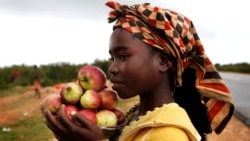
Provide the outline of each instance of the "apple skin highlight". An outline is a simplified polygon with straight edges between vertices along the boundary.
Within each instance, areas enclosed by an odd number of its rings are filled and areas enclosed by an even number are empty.
[[[86,90],[84,94],[82,95],[80,99],[80,103],[83,108],[94,109],[96,109],[100,107],[101,105],[101,98],[99,94],[96,90]]]
[[[74,105],[78,103],[80,99],[83,94],[83,90],[77,83],[73,82],[70,82],[68,83],[62,87],[61,91],[60,92],[60,93],[63,103],[71,105]]]
[[[94,90],[99,91],[105,87],[106,81],[106,75],[103,70],[102,70],[98,67],[91,65],[87,65],[82,67],[81,67],[78,73],[77,79],[78,78],[79,85],[84,89],[82,90],[90,90],[90,89]]]

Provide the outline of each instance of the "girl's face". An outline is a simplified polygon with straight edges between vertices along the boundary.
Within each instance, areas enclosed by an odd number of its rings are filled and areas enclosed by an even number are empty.
[[[142,95],[152,94],[157,87],[160,82],[160,74],[159,69],[160,55],[159,51],[154,50],[143,42],[128,32],[123,29],[115,29],[110,38],[109,51],[111,58],[112,62],[110,66],[109,71],[111,74],[111,81],[113,84],[112,88],[118,92],[119,97],[124,98],[130,98],[135,96],[139,94]]]

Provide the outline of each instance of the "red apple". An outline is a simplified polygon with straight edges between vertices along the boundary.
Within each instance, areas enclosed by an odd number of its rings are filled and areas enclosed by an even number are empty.
[[[41,103],[41,106],[42,110],[47,109],[53,114],[56,114],[58,110],[62,104],[61,96],[58,94],[49,94],[49,95],[45,97]]]
[[[78,108],[76,106],[72,105],[65,105],[65,110],[64,108],[66,116],[70,119],[72,119],[72,115],[71,117],[72,113],[74,113],[78,112]]]
[[[116,108],[111,111],[114,112],[117,118],[117,124],[120,124],[124,122],[125,120],[125,115],[120,109]]]
[[[83,95],[82,95],[80,99],[80,103],[83,108],[94,109],[96,109],[100,107],[101,105],[101,98],[99,94],[96,90],[86,90]]]
[[[79,113],[91,121],[96,124],[97,123],[96,112],[94,110],[90,109],[81,109],[77,112]]]
[[[81,86],[84,90],[87,90],[92,89],[98,91],[104,88],[104,87],[106,83],[106,75],[103,70],[96,66],[90,65],[86,65],[82,67],[81,67],[78,73],[78,81]]]
[[[97,125],[101,127],[104,126],[104,127],[115,126],[117,125],[117,118],[115,114],[113,114],[115,113],[111,111],[106,109],[103,109],[101,110],[96,113],[97,121]]]
[[[83,91],[81,87],[81,86],[74,82],[70,82],[68,83],[62,87],[60,94],[62,99],[63,103],[67,104],[74,105],[80,101],[80,97],[83,95]]]
[[[102,89],[99,93],[101,97],[101,101],[102,101],[101,107],[104,108],[111,110],[115,108],[116,108],[116,107],[118,103],[118,97],[117,92],[110,88],[104,88],[106,89]]]

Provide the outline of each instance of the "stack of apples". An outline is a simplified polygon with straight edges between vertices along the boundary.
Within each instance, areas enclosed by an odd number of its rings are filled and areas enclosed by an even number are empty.
[[[57,115],[58,110],[62,104],[65,104],[65,113],[68,118],[73,121],[71,116],[76,113],[79,113],[100,127],[114,127],[124,123],[126,119],[124,113],[117,107],[118,103],[118,96],[116,91],[111,88],[107,86],[107,79],[106,75],[103,70],[96,66],[92,65],[86,65],[81,67],[78,73],[76,82],[69,82],[62,86],[61,90],[57,93],[46,96],[43,100],[41,104],[42,109],[46,109],[50,110],[52,114]]]

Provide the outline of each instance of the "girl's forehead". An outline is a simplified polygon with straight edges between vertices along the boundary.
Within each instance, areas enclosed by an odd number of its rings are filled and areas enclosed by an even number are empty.
[[[135,41],[140,39],[135,39],[135,37],[130,33],[123,29],[115,29],[111,35],[110,37],[110,41],[109,43],[110,47],[117,46],[130,46],[130,45],[135,43],[139,41]]]
[[[134,38],[133,34],[129,32],[124,29],[120,28],[115,28],[117,29],[113,29],[115,30],[113,31],[111,36],[122,36],[124,39],[124,37],[128,38],[132,40]]]

